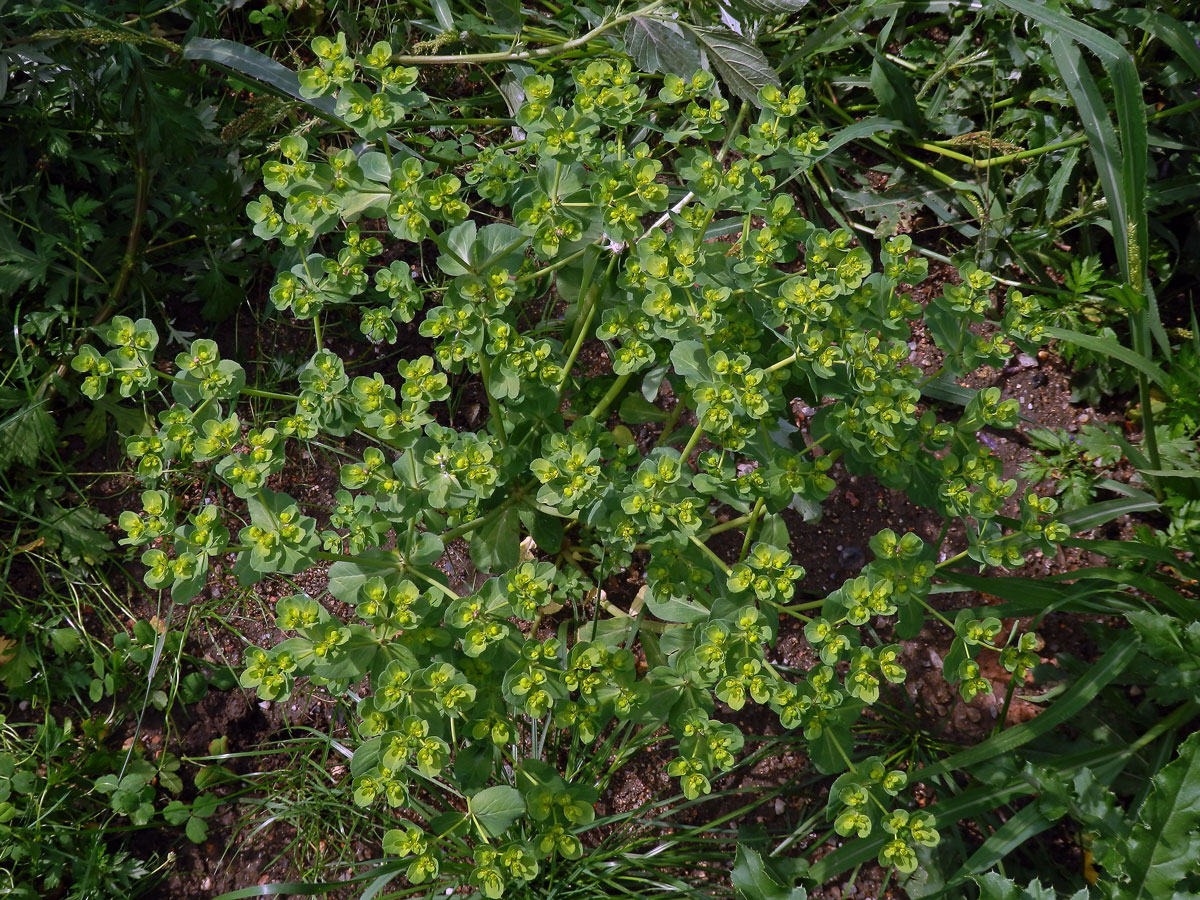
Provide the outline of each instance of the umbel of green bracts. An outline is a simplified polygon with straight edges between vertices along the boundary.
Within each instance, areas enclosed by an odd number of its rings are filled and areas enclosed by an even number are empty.
[[[803,736],[815,767],[837,777],[828,808],[839,835],[888,834],[879,863],[911,872],[918,848],[938,842],[932,817],[905,809],[905,773],[856,752],[853,726],[864,709],[905,678],[898,645],[868,640],[862,626],[894,618],[898,636],[915,635],[927,615],[939,548],[887,529],[870,540],[875,559],[822,601],[793,603],[804,569],[793,558],[781,512],[790,506],[819,507],[835,486],[828,473],[836,458],[965,526],[970,558],[985,566],[1018,565],[1031,544],[1048,549],[1067,535],[1053,500],[1021,495],[1019,527],[998,515],[1019,489],[976,432],[1016,425],[1017,405],[992,389],[977,393],[955,421],[921,408],[921,372],[909,363],[911,320],[923,317],[951,376],[1038,346],[1037,303],[1012,291],[998,313],[991,275],[969,267],[923,310],[906,292],[927,270],[904,235],[884,241],[878,262],[845,231],[822,229],[802,218],[780,180],[827,150],[823,136],[803,121],[804,90],[766,87],[747,133],[708,73],[665,77],[655,98],[626,59],[582,64],[567,83],[542,74],[524,79],[519,141],[481,147],[452,167],[391,151],[321,151],[299,136],[285,137],[248,212],[256,235],[293,249],[269,294],[272,305],[321,331],[322,317],[356,320],[365,342],[390,343],[415,319],[432,349],[386,373],[355,374],[333,350],[318,347],[290,394],[248,387],[245,371],[212,341],[195,341],[170,372],[157,362],[154,323],[117,317],[102,335],[110,351],[84,347],[74,361],[88,396],[165,397],[157,427],[126,441],[145,489],[139,509],[122,513],[123,543],[142,548],[146,584],[186,603],[203,589],[214,559],[230,555],[243,585],[330,564],[328,595],[354,614],[337,614],[321,596],[286,595],[275,608],[286,641],[247,652],[241,683],[267,701],[287,698],[299,678],[358,701],[351,800],[387,806],[407,821],[384,834],[384,852],[407,860],[410,883],[456,878],[493,897],[538,876],[548,858],[578,859],[595,815],[594,765],[633,741],[670,743],[668,770],[687,799],[699,798],[738,763],[744,736],[720,712],[764,704]],[[330,96],[359,139],[379,143],[426,101],[412,69],[392,66],[385,43],[356,59],[343,40],[319,39],[301,83],[308,97]],[[945,671],[966,699],[991,690],[977,657],[994,651],[1020,676],[1034,663],[1035,635],[1001,635],[997,621],[960,616]],[[304,444],[358,433],[371,445],[342,467],[333,509],[311,510],[279,488],[278,475]],[[478,431],[441,425],[437,414],[462,377],[478,378],[491,414]],[[175,484],[209,468],[244,506],[180,509]],[[820,662],[805,672],[781,664],[772,652],[782,616],[799,618]],[[476,589],[459,590],[436,565],[449,541],[463,536],[484,579]],[[645,587],[628,610],[611,603],[596,582],[631,563],[644,553]],[[612,375],[579,379],[573,369],[587,340],[600,342]],[[645,452],[609,420],[614,410],[623,423],[662,423],[661,439]],[[428,242],[438,251],[420,281],[394,251]],[[807,443],[787,420],[791,397],[818,407]],[[736,526],[746,533],[735,559],[714,550],[710,538]],[[284,406],[277,416],[247,414],[240,397]],[[430,806],[431,788],[464,797],[464,805]],[[382,239],[365,231],[371,220],[386,222],[389,261]],[[675,409],[654,405],[669,385]],[[538,627],[561,613],[553,636]]]

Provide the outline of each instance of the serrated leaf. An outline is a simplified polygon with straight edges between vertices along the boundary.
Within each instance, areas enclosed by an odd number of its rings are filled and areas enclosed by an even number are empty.
[[[777,14],[795,12],[807,6],[812,0],[735,0],[738,4],[758,12],[769,14]]]
[[[4,472],[16,461],[29,467],[53,447],[56,430],[54,420],[40,402],[37,406],[21,406],[0,423],[0,473]]]
[[[1177,759],[1160,770],[1153,780],[1153,789],[1139,813],[1139,822],[1129,835],[1126,869],[1127,881],[1116,893],[1117,900],[1136,900],[1173,896],[1176,884],[1188,874],[1195,872],[1200,854],[1200,734],[1193,733],[1182,745]]]
[[[779,77],[762,52],[753,42],[725,28],[690,25],[688,27],[696,37],[729,88],[744,100],[759,106],[758,90],[768,84],[781,85]]]
[[[1056,900],[1059,894],[1052,888],[1043,887],[1037,878],[1026,887],[1022,887],[1011,880],[995,872],[989,872],[974,879],[980,888],[980,900]],[[1071,896],[1070,900],[1087,900],[1088,890],[1084,889]]]
[[[520,793],[513,787],[501,785],[486,789],[469,798],[468,807],[470,814],[479,826],[489,837],[498,838],[525,810],[525,803]]]
[[[624,34],[626,49],[640,68],[651,73],[673,73],[688,77],[702,68],[700,52],[695,40],[684,32],[677,23],[654,17],[634,17],[629,21]]]
[[[67,563],[81,562],[91,565],[100,561],[106,551],[113,548],[114,544],[100,529],[109,522],[109,518],[97,510],[82,506],[68,510],[58,507],[46,516],[46,524],[41,533],[52,532],[59,546],[59,553]]]

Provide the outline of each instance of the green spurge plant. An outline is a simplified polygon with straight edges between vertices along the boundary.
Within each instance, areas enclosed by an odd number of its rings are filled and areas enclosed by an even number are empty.
[[[926,275],[906,236],[885,241],[878,263],[843,230],[828,231],[803,219],[784,183],[828,148],[803,118],[804,89],[768,86],[734,114],[709,73],[664,77],[656,96],[626,59],[590,61],[565,77],[527,76],[514,139],[440,164],[397,150],[388,135],[425,103],[415,69],[393,66],[386,43],[357,58],[342,39],[314,41],[317,65],[299,76],[308,96],[328,96],[365,146],[318,148],[289,135],[248,211],[257,234],[286,248],[270,302],[313,326],[317,347],[291,394],[247,387],[244,371],[211,341],[197,341],[169,367],[155,362],[155,325],[118,318],[103,335],[111,351],[84,350],[74,361],[88,395],[169,396],[155,432],[130,438],[127,448],[147,486],[138,510],[121,516],[129,544],[145,548],[146,584],[186,603],[202,589],[213,560],[229,558],[244,585],[328,565],[328,596],[356,610],[348,619],[321,598],[297,593],[278,601],[276,625],[295,636],[248,652],[241,683],[269,701],[287,697],[300,677],[359,701],[352,801],[389,810],[384,852],[407,860],[408,881],[468,883],[493,898],[584,852],[599,784],[637,751],[661,743],[685,798],[701,797],[738,762],[744,735],[722,710],[764,704],[804,737],[817,768],[838,775],[829,814],[839,835],[888,833],[879,862],[911,872],[917,848],[939,840],[932,817],[905,808],[905,773],[856,751],[852,727],[864,709],[905,676],[896,644],[880,644],[866,626],[893,618],[900,638],[920,630],[937,570],[966,556],[983,566],[1019,565],[1024,548],[1065,538],[1054,501],[1023,495],[1019,521],[1000,513],[1020,492],[976,432],[1016,424],[1017,405],[991,389],[976,394],[956,420],[922,407],[922,373],[908,362],[911,321],[924,315],[953,375],[1037,345],[1033,300],[1012,292],[998,311],[991,275],[970,268],[924,311],[905,290]],[[837,459],[965,525],[967,549],[944,564],[918,535],[882,531],[870,541],[875,560],[822,601],[794,603],[804,571],[791,554],[781,512],[799,498],[818,505],[835,487],[828,471]],[[960,616],[946,672],[967,697],[992,689],[977,660],[986,649],[1019,676],[1030,663],[1033,636],[1000,637],[999,622]],[[334,508],[310,509],[289,496],[278,474],[298,445],[354,435],[357,458],[342,466]],[[395,342],[400,324],[414,322],[430,350],[388,372],[359,373],[323,342],[335,324],[356,321],[367,342]],[[782,615],[802,620],[821,663],[799,672],[771,658]],[[209,470],[244,504],[183,509],[173,487]],[[491,414],[476,431],[445,425],[452,389],[478,383]],[[483,580],[478,589],[456,589],[437,564],[454,539],[466,539]],[[646,586],[626,609],[600,589],[609,573],[640,566]],[[808,443],[785,419],[793,397],[818,407]],[[654,447],[641,446],[621,421],[662,423]],[[434,263],[415,274],[408,261],[432,250]],[[731,545],[711,539],[736,528],[745,538]]]

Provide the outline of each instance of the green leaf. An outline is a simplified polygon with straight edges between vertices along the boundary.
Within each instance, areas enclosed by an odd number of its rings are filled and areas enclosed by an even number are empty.
[[[173,800],[162,810],[162,814],[167,823],[173,825],[179,825],[184,823],[191,815],[190,807],[179,800]]]
[[[769,14],[778,14],[798,11],[809,4],[812,0],[737,0],[742,5],[753,10]]]
[[[1057,900],[1059,894],[1052,888],[1043,887],[1037,878],[1026,887],[1021,887],[1011,880],[995,872],[990,872],[974,879],[980,888],[980,900]],[[1088,900],[1088,889],[1083,888],[1070,897],[1069,900]]]
[[[513,32],[520,30],[523,20],[521,0],[486,0],[485,7],[492,20],[499,28]]]
[[[1179,881],[1196,870],[1196,862],[1200,857],[1200,734],[1194,733],[1182,744],[1177,759],[1160,770],[1153,780],[1153,789],[1139,813],[1139,821],[1130,834],[1126,868],[1127,880],[1116,892],[1117,900],[1133,900],[1176,896],[1175,889]]]
[[[564,526],[562,518],[536,510],[527,510],[522,510],[521,517],[523,522],[540,550],[546,553],[553,554],[558,553],[562,545],[564,534]]]
[[[647,589],[644,594],[646,606],[655,617],[663,622],[682,623],[689,623],[703,621],[710,615],[710,610],[695,599],[687,597],[671,597],[664,600],[657,599],[653,591]]]
[[[746,900],[806,900],[807,894],[804,888],[786,886],[780,881],[779,876],[768,868],[760,854],[755,850],[738,843],[731,879],[734,887]]]
[[[307,108],[321,118],[352,131],[353,127],[335,112],[335,101],[329,97],[306,98],[301,94],[298,76],[295,72],[260,52],[237,42],[221,39],[193,38],[184,47],[181,55],[184,60],[204,62],[256,82],[272,94],[295,102]],[[389,136],[387,141],[391,146],[419,159],[423,158],[406,145]]]
[[[1148,135],[1141,81],[1132,54],[1114,39],[1048,5],[1034,0],[1000,0],[1004,5],[1046,26],[1050,33],[1047,40],[1061,76],[1079,112],[1112,217],[1115,249],[1125,280],[1138,291],[1145,290],[1149,247],[1145,202]],[[1096,83],[1070,40],[1086,46],[1101,59],[1111,81],[1120,136],[1119,141]],[[1150,294],[1150,328],[1163,349],[1170,348],[1154,297]]]
[[[477,235],[477,226],[474,221],[468,219],[434,239],[441,251],[437,259],[438,268],[447,274],[453,276],[469,274],[472,270],[471,261],[472,251]]]
[[[108,524],[109,519],[99,511],[86,506],[77,507],[69,510],[54,505],[53,512],[48,512],[45,526],[39,532],[49,540],[53,537],[64,560],[68,562],[82,561],[92,565],[103,559],[104,552],[113,548],[114,544],[101,529]]]
[[[185,833],[189,840],[197,844],[203,843],[207,837],[208,833],[208,824],[203,819],[193,816],[187,820],[185,828]]]
[[[916,95],[902,70],[888,59],[877,56],[873,61],[870,77],[871,88],[879,101],[880,111],[889,117],[901,121],[915,133],[920,133],[922,126],[922,116],[916,100]]]
[[[1068,512],[1058,517],[1059,521],[1067,525],[1074,532],[1085,531],[1127,514],[1157,510],[1160,506],[1159,502],[1147,493],[1136,496],[1094,503],[1082,508]]]
[[[1170,382],[1168,377],[1159,366],[1145,356],[1123,346],[1114,340],[1056,327],[1047,327],[1045,330],[1050,336],[1111,357],[1141,372],[1165,390],[1170,390]]]
[[[1143,8],[1132,7],[1116,9],[1107,14],[1108,18],[1120,23],[1135,26],[1149,33],[1164,43],[1190,68],[1195,75],[1200,76],[1200,52],[1196,39],[1183,24],[1165,13],[1153,11]]]
[[[710,376],[707,353],[700,342],[692,340],[685,340],[676,343],[671,352],[671,360],[676,372],[686,379],[693,382],[707,380]]]
[[[956,770],[967,769],[1016,749],[1069,720],[1092,702],[1102,689],[1119,675],[1137,657],[1140,643],[1136,634],[1126,631],[1118,638],[1104,655],[1051,706],[1029,722],[1005,730],[977,745],[910,774],[910,781],[926,781]],[[956,797],[936,804],[929,810],[942,821],[954,821],[971,817],[1004,803],[1007,798],[1030,790],[1029,783],[1019,780],[1004,792],[991,785],[965,791]],[[889,836],[882,832],[850,843],[831,852],[812,865],[809,875],[814,882],[822,883],[852,867],[875,857]],[[1085,766],[1120,755],[1121,750],[1103,749],[1078,755]],[[1061,756],[1058,762],[1060,770],[1065,776],[1071,761]]]
[[[15,462],[31,467],[43,456],[52,450],[57,429],[52,418],[42,402],[36,405],[20,406],[0,423],[0,473],[4,472]]]
[[[749,40],[724,27],[710,27],[687,24],[688,29],[694,34],[731,91],[746,101],[759,106],[758,90],[768,84],[781,85],[779,77],[759,48]]]
[[[270,93],[289,99],[309,108],[326,120],[350,127],[334,111],[334,101],[327,97],[306,99],[301,95],[299,81],[295,72],[264,54],[249,47],[232,41],[217,39],[195,38],[188,42],[183,49],[182,59],[209,63],[255,81],[267,88]]]
[[[874,116],[861,120],[838,131],[829,138],[824,149],[801,163],[811,164],[826,157],[848,143],[903,129],[904,125],[900,122],[880,116]]]
[[[357,602],[359,589],[365,581],[373,577],[395,574],[402,570],[402,562],[393,551],[370,550],[359,553],[353,561],[338,561],[329,568],[329,593],[342,602],[353,604]]]
[[[525,810],[524,800],[518,790],[512,787],[501,785],[481,791],[468,799],[468,809],[471,816],[486,835],[497,839]]]
[[[422,531],[410,536],[411,542],[407,557],[408,562],[413,565],[424,565],[436,563],[445,552],[444,544],[439,535],[432,532]]]
[[[490,518],[484,525],[474,530],[471,534],[469,546],[471,560],[481,572],[496,573],[515,567],[519,559],[520,524],[519,511],[515,506],[509,506]]]
[[[626,49],[640,68],[648,73],[673,73],[687,78],[702,68],[700,52],[694,39],[687,35],[677,23],[660,18],[635,16],[629,21],[623,36]]]
[[[646,401],[640,393],[630,393],[625,396],[619,407],[619,415],[622,421],[629,424],[642,424],[650,422],[665,422],[669,417],[669,413],[653,403]]]
[[[1031,803],[1006,820],[1003,824],[990,834],[984,842],[945,883],[948,888],[961,884],[971,876],[989,869],[1001,862],[1021,845],[1054,825],[1054,820],[1048,817],[1039,804]],[[1050,898],[1054,900],[1056,895],[1051,891]]]

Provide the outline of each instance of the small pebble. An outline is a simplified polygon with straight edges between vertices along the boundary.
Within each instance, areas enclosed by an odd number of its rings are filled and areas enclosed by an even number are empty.
[[[1024,368],[1035,367],[1038,365],[1038,361],[1027,354],[1023,353],[1018,355],[1017,361],[1019,365]]]
[[[1033,379],[1032,383],[1035,388],[1045,387],[1048,383],[1049,379],[1047,375],[1043,373],[1038,373]]]
[[[842,550],[839,556],[839,564],[841,568],[851,570],[857,570],[862,568],[866,561],[866,556],[864,551],[859,547],[855,545],[848,545],[844,549],[838,548]]]

